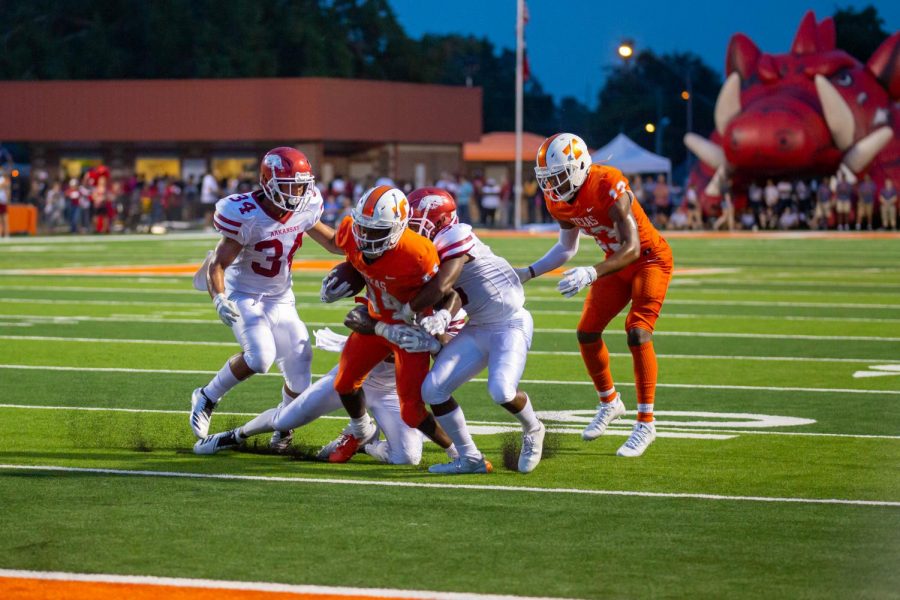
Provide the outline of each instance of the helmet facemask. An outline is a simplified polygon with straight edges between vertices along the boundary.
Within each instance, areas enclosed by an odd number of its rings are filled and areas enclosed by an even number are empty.
[[[359,249],[366,257],[372,259],[380,257],[383,253],[397,245],[402,234],[407,225],[406,221],[397,222],[389,224],[377,222],[372,222],[358,215],[353,215],[352,233]]]
[[[569,201],[577,192],[578,188],[583,181],[575,183],[576,165],[569,162],[565,163],[554,167],[535,167],[535,173],[538,183],[545,195],[553,201]]]
[[[296,172],[293,178],[283,177],[272,177],[267,181],[261,181],[263,190],[267,198],[275,205],[283,210],[294,212],[299,212],[306,209],[314,194],[314,176],[310,173]]]

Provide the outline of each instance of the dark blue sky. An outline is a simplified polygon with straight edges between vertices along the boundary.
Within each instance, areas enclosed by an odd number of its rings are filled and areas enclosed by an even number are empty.
[[[531,71],[554,97],[574,96],[592,107],[604,77],[604,68],[617,60],[616,50],[622,38],[633,38],[638,47],[648,47],[656,52],[691,51],[701,56],[705,62],[720,72],[724,71],[724,55],[730,35],[739,31],[748,35],[765,52],[780,53],[788,50],[800,21],[806,10],[813,9],[818,19],[833,14],[836,6],[862,8],[873,3],[885,22],[885,29],[890,32],[900,30],[900,1],[859,2],[848,0],[758,0],[743,3],[745,8],[734,2],[678,2],[670,0],[639,0],[622,2],[546,0],[528,0],[531,22],[525,30]],[[515,0],[389,0],[406,32],[416,39],[427,33],[458,33],[485,36],[497,46],[515,48]]]

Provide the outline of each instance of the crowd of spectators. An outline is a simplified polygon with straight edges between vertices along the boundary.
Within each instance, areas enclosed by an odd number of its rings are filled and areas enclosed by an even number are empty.
[[[897,191],[890,179],[878,187],[868,175],[855,184],[840,175],[822,180],[769,180],[752,184],[735,195],[729,180],[721,186],[718,203],[702,203],[698,190],[692,184],[682,188],[670,186],[665,176],[628,176],[635,196],[656,226],[664,230],[700,230],[887,229],[896,230]],[[46,172],[34,173],[25,200],[37,207],[42,232],[105,233],[112,231],[149,231],[158,224],[170,228],[211,227],[215,202],[223,196],[252,190],[256,181],[241,178],[217,179],[211,174],[189,178],[159,177],[148,179],[136,176],[113,178],[103,166],[88,170],[82,177],[53,181]],[[513,189],[509,179],[500,180],[477,172],[471,177],[443,173],[432,185],[449,191],[456,199],[461,221],[486,228],[511,228],[514,222]],[[343,218],[367,188],[387,183],[410,193],[414,183],[370,176],[355,180],[336,175],[331,181],[317,183],[324,199],[323,221],[333,226]],[[541,192],[532,176],[524,181],[520,216],[523,223],[551,223]],[[0,175],[0,202],[11,200],[9,189]]]
[[[897,190],[892,180],[888,179],[879,187],[868,174],[854,184],[840,172],[834,177],[810,180],[784,179],[753,182],[744,190],[736,191],[729,179],[720,186],[718,200],[703,207],[697,188],[690,184],[682,189],[670,188],[662,174],[655,178],[631,176],[631,186],[642,207],[658,228],[673,230],[820,230],[870,230],[879,229],[897,231]]]

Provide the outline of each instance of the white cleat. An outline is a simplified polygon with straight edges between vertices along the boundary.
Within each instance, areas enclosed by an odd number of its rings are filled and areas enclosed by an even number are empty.
[[[365,452],[380,462],[390,464],[390,447],[387,441],[377,440],[364,446]]]
[[[585,441],[591,441],[599,437],[604,434],[609,424],[625,415],[626,411],[624,404],[621,400],[621,396],[617,393],[614,401],[607,403],[600,402],[597,413],[589,424],[582,432],[582,439]]]
[[[212,412],[216,409],[216,403],[209,399],[204,392],[202,388],[198,388],[193,391],[191,399],[191,404],[192,408],[190,416],[190,423],[193,433],[197,438],[202,440],[208,436]]]
[[[539,422],[540,428],[536,431],[523,434],[521,450],[518,463],[518,470],[522,473],[530,473],[536,468],[540,461],[542,456],[543,443],[546,431],[545,425]]]
[[[215,454],[221,450],[238,447],[243,441],[243,438],[238,435],[237,430],[232,430],[224,432],[218,433],[197,441],[192,449],[194,453],[200,455],[208,455]]]
[[[269,448],[280,453],[287,451],[291,446],[293,438],[293,430],[289,430],[284,432],[278,431],[273,432],[268,444]]]
[[[654,423],[637,422],[634,426],[632,433],[623,445],[617,450],[617,456],[628,457],[638,457],[642,455],[646,449],[655,439],[656,435],[656,431]]]
[[[449,463],[437,464],[433,465],[428,468],[429,473],[442,474],[485,474],[493,472],[492,464],[482,456],[478,459],[472,460],[461,457]]]

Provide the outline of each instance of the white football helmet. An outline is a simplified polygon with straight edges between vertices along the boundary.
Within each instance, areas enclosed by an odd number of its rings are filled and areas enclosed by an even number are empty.
[[[399,189],[386,185],[370,189],[363,194],[351,211],[351,217],[353,221],[352,233],[360,250],[366,257],[377,258],[386,251],[396,246],[409,221],[410,211],[408,199]]]
[[[586,178],[592,162],[587,146],[581,138],[571,133],[560,133],[546,139],[541,145],[537,154],[535,172],[536,178],[546,197],[553,201],[568,201],[573,198]]]

